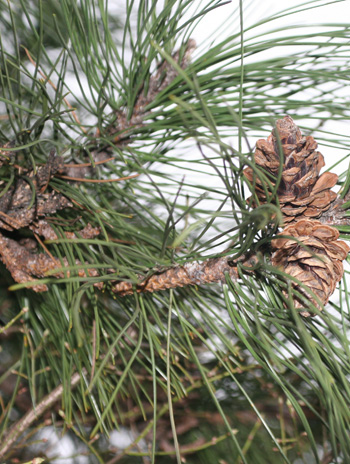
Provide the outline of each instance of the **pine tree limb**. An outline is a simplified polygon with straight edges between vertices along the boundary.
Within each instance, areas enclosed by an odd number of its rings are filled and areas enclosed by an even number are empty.
[[[268,171],[273,188],[282,162],[282,178],[277,191],[284,219],[287,223],[310,217],[317,217],[320,222],[331,226],[350,224],[350,217],[345,216],[342,206],[348,199],[342,199],[331,190],[337,179],[337,175],[327,172],[319,176],[320,169],[324,164],[323,155],[316,151],[317,144],[312,137],[302,137],[301,132],[289,116],[276,122],[276,128],[267,140],[258,140],[255,156],[256,164]],[[63,160],[52,151],[47,164],[37,170],[36,174],[29,172],[27,176],[30,181],[21,178],[0,200],[0,227],[10,231],[28,226],[34,233],[43,236],[47,239],[58,239],[46,220],[38,220],[39,217],[73,205],[61,194],[54,192],[44,193],[52,176],[63,173]],[[119,296],[129,295],[135,292],[152,292],[189,285],[202,285],[215,282],[224,282],[227,274],[234,280],[238,279],[237,267],[226,256],[201,262],[191,262],[169,268],[155,273],[136,284],[124,281],[112,281],[112,291]],[[55,277],[61,278],[65,275],[60,271],[61,263],[49,253],[34,253],[17,241],[0,234],[0,258],[10,272],[16,282],[21,283],[32,281],[45,276],[48,272]],[[165,61],[150,80],[149,90],[147,96],[140,91],[131,120],[126,120],[126,113],[120,112],[115,130],[124,133],[142,122],[142,117],[146,115],[146,108],[153,98],[175,78],[176,72]],[[249,181],[255,184],[257,194],[261,203],[266,202],[266,192],[259,179],[249,167],[244,171]],[[193,41],[189,41],[181,63],[182,68],[187,66],[190,54],[195,46]],[[7,163],[14,152],[6,150],[13,145],[6,144],[0,152],[1,163]],[[80,231],[80,235],[91,238],[99,234],[99,230],[88,226],[87,230]],[[90,276],[99,277],[99,271],[92,269],[77,271],[80,277]],[[47,285],[38,283],[32,289],[39,292],[47,290]],[[64,258],[63,265],[68,267],[68,261]],[[98,288],[102,288],[102,283],[93,284]],[[179,60],[178,51],[172,56]],[[33,194],[36,194],[36,201],[32,202]],[[76,238],[73,233],[69,238]],[[57,268],[57,273],[52,273]]]
[[[31,242],[28,247],[28,242],[22,243],[4,236],[0,233],[0,258],[6,267],[10,272],[14,280],[18,283],[23,283],[36,281],[39,278],[45,277],[48,272],[58,270],[52,276],[59,278],[64,278],[64,273],[60,271],[61,265],[60,261],[48,252],[44,253],[36,253],[32,250],[35,248]],[[46,221],[42,220],[36,225],[31,225],[30,228],[36,233],[38,233],[48,239],[57,239],[58,237]],[[92,238],[99,234],[101,230],[92,227],[89,223],[85,228],[80,231],[80,235],[84,238]],[[31,289],[37,292],[43,292],[48,290],[47,284],[42,284],[38,280],[38,284],[31,286]],[[94,269],[88,269],[87,273],[90,277],[94,277],[98,276],[98,272]],[[66,237],[72,239],[76,238],[75,234],[70,232],[66,232]],[[86,273],[83,269],[78,271],[78,275],[81,277],[86,277]],[[68,260],[64,257],[62,265],[69,266]],[[81,264],[77,259],[76,264]],[[67,275],[71,275],[68,270]],[[97,283],[97,287],[102,286]]]
[[[226,257],[214,258],[201,262],[197,261],[186,263],[182,266],[176,266],[159,273],[155,274],[136,285],[128,282],[119,282],[112,285],[112,291],[120,296],[131,295],[135,289],[138,292],[153,292],[172,288],[183,287],[187,285],[201,285],[218,282],[225,282],[226,273],[233,280],[238,280],[238,274],[237,267],[232,264],[227,256]]]
[[[92,173],[91,165],[64,166],[62,157],[56,156],[55,150],[51,150],[47,164],[35,170],[24,170],[21,166],[13,165],[18,171],[16,179],[5,194],[0,197],[0,228],[11,232],[27,227],[37,234],[44,236],[49,239],[58,239],[46,221],[41,221],[39,218],[74,205],[62,194],[52,191],[46,192],[50,179],[56,175],[70,180],[85,181],[82,177]],[[118,145],[124,145],[130,142],[130,136],[133,128],[142,126],[145,117],[149,112],[146,107],[155,99],[156,95],[166,88],[175,78],[178,74],[171,64],[164,60],[159,64],[155,73],[150,78],[147,93],[141,87],[130,118],[128,118],[128,109],[124,108],[117,113],[115,122],[106,129],[109,136],[116,134],[114,143]],[[13,238],[0,234],[0,259],[5,265],[16,282],[21,283],[32,281],[44,276],[48,272],[61,267],[61,263],[46,250],[46,253],[35,253]],[[184,69],[189,65],[191,55],[196,46],[195,41],[189,38],[180,61],[180,51],[176,51],[171,57]],[[11,141],[0,147],[0,166],[11,163],[16,154],[15,141]],[[90,151],[97,164],[105,162],[108,157],[108,147],[100,147]],[[47,291],[47,285],[39,283],[31,288],[35,291]],[[90,269],[86,272],[90,276],[98,276],[97,270]],[[100,180],[93,179],[89,182],[110,182],[110,179]],[[113,179],[119,181],[140,175],[136,174],[119,179]],[[65,276],[59,270],[54,276],[59,278]],[[86,276],[85,271],[79,271],[79,276]],[[69,263],[64,257],[63,263],[66,267]],[[97,132],[96,139],[100,138]],[[97,283],[97,287],[102,286]]]

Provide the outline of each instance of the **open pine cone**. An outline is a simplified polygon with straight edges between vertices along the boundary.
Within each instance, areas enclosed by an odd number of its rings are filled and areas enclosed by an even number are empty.
[[[338,240],[339,231],[316,220],[303,219],[287,226],[281,234],[296,238],[278,238],[272,241],[274,252],[272,256],[272,264],[298,280],[311,290],[322,302],[322,306],[303,288],[294,281],[292,285],[319,309],[326,304],[334,291],[337,283],[341,280],[343,273],[343,266],[342,262],[346,257],[350,248],[345,242]],[[295,298],[294,304],[297,309],[305,307],[301,299]],[[310,316],[310,312],[304,311],[300,313],[305,316]]]
[[[292,238],[278,238],[272,241],[272,264],[301,283],[292,282],[292,286],[303,296],[320,310],[328,301],[343,274],[343,261],[350,250],[346,243],[338,240],[340,234],[336,229],[317,220],[331,205],[338,196],[331,189],[338,181],[338,175],[326,171],[320,177],[320,170],[325,164],[323,156],[317,149],[317,144],[312,136],[303,136],[291,117],[287,116],[276,122],[276,127],[268,138],[257,142],[254,156],[256,165],[264,171],[271,184],[259,178],[249,166],[244,172],[246,177],[255,189],[258,198],[261,203],[266,203],[268,194],[275,188],[280,170],[281,178],[276,190],[285,226],[281,234]],[[301,297],[293,297],[296,309],[305,309],[305,299]],[[312,315],[309,311],[305,310],[300,313],[305,316]],[[310,289],[315,295],[314,299],[306,289]]]
[[[317,151],[317,143],[312,136],[303,137],[291,117],[287,116],[285,118],[276,122],[276,127],[267,140],[258,140],[255,153],[255,163],[264,170],[272,185],[275,186],[281,162],[282,162],[282,174],[277,193],[285,224],[297,220],[303,217],[312,218],[318,218],[328,209],[337,196],[335,192],[329,190],[337,183],[338,177],[335,173],[326,172],[319,176],[320,169],[325,165],[323,155]],[[244,172],[247,179],[255,186],[255,190],[261,203],[266,203],[266,195],[260,179],[254,174],[252,168],[246,168]]]

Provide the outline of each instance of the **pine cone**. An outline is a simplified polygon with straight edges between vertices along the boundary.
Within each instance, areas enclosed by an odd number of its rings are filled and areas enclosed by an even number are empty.
[[[316,150],[317,144],[313,137],[309,136],[303,137],[291,117],[287,116],[285,118],[276,122],[276,127],[267,140],[258,140],[255,153],[255,163],[265,171],[273,187],[275,186],[281,162],[283,163],[281,180],[278,186],[277,193],[285,224],[306,217],[317,218],[328,209],[337,196],[335,192],[329,190],[337,183],[338,175],[326,172],[319,176],[320,169],[325,165],[323,155]],[[266,203],[266,194],[261,181],[253,172],[252,168],[246,168],[244,172],[247,179],[255,185],[257,195],[261,203]]]
[[[322,305],[299,285],[293,282],[293,286],[319,309],[326,304],[334,291],[337,283],[341,280],[343,273],[343,266],[342,262],[346,257],[350,248],[345,242],[338,240],[339,231],[316,220],[302,219],[293,224],[288,225],[281,234],[294,237],[297,239],[279,238],[272,241],[272,246],[275,251],[272,256],[272,264],[298,280],[308,287],[321,301]],[[296,297],[294,303],[296,308],[304,308],[304,303]],[[301,315],[308,316],[313,315],[307,311],[302,311]]]

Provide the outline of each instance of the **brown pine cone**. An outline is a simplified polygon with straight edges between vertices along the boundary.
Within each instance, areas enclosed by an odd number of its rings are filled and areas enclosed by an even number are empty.
[[[350,248],[345,242],[338,240],[339,232],[334,228],[323,224],[318,220],[302,219],[289,225],[281,232],[296,239],[278,238],[272,241],[272,246],[275,251],[272,256],[272,264],[286,273],[297,279],[311,290],[321,301],[322,305],[298,284],[293,281],[292,286],[314,304],[320,310],[328,301],[335,289],[337,283],[341,280],[343,273],[343,266],[342,262],[346,257]],[[295,298],[294,303],[296,308],[301,309],[305,307],[301,299]],[[302,316],[311,316],[309,311],[301,311]]]
[[[312,136],[303,137],[291,117],[287,116],[285,118],[276,122],[276,127],[267,140],[258,140],[255,153],[255,163],[264,170],[273,188],[277,179],[281,162],[283,163],[281,180],[278,186],[277,193],[285,224],[306,217],[319,218],[322,213],[328,209],[337,196],[335,192],[329,190],[337,183],[338,175],[326,172],[319,176],[320,169],[325,165],[323,155],[316,150],[317,143]],[[246,177],[254,186],[258,197],[261,203],[266,203],[266,194],[261,181],[253,172],[252,168],[246,168],[244,172]],[[271,192],[271,188],[264,183],[265,187]],[[280,155],[282,151],[282,161]]]

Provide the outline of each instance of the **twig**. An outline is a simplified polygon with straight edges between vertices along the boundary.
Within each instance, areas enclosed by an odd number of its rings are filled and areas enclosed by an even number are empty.
[[[25,170],[23,175],[23,167],[20,175],[9,187],[5,195],[0,197],[0,228],[11,231],[29,226],[33,222],[39,217],[54,213],[59,210],[73,206],[71,202],[63,195],[52,190],[48,193],[44,193],[51,178],[62,171],[64,166],[62,157],[56,155],[55,150],[51,150],[47,162],[44,166],[40,166],[36,171],[32,170]]]
[[[350,197],[349,192],[343,199],[338,195],[334,202],[332,204],[329,210],[324,212],[319,219],[323,224],[327,224],[331,226],[339,226],[350,225],[350,216],[346,216],[347,210],[343,209],[342,210],[342,206],[349,201]]]
[[[82,163],[78,164],[74,163],[65,163],[65,168],[78,168],[89,167],[93,167],[91,162],[87,163]],[[114,160],[114,157],[109,157],[111,158],[104,159],[100,161],[96,161],[94,164],[95,166],[98,165],[106,163]]]
[[[22,317],[22,315],[28,312],[28,307],[25,307],[21,309],[21,310],[17,315],[4,326],[2,327],[0,327],[0,334],[4,334],[9,333],[9,330],[12,325],[20,318]],[[15,331],[19,330],[21,329],[18,329]]]
[[[203,262],[194,262],[186,263],[182,266],[175,266],[157,274],[155,274],[136,285],[129,282],[121,282],[117,283],[112,286],[112,291],[121,296],[132,294],[135,289],[138,292],[151,292],[190,285],[200,285],[217,282],[224,282],[226,273],[230,276],[232,280],[238,280],[238,275],[237,266],[231,265],[228,257],[223,257],[219,258],[213,258]]]
[[[138,177],[141,174],[133,174],[135,175],[131,175],[119,178],[109,179],[94,179],[78,178],[62,175],[56,176],[61,178],[78,182],[98,183],[106,183],[126,180]]]
[[[59,269],[61,265],[59,260],[49,253],[35,253],[23,246],[17,241],[6,237],[0,233],[0,258],[10,272],[14,280],[19,283],[23,283],[35,281],[37,277],[45,277],[51,270],[56,278],[64,278],[64,273]],[[48,239],[57,239],[58,237],[46,222],[42,220],[36,225],[31,225],[30,228],[35,234],[39,233]],[[90,238],[95,237],[100,233],[100,229],[91,227],[89,223],[80,233],[83,238]],[[88,276],[96,278],[99,274],[95,268],[86,270],[82,269],[77,270],[80,277]],[[47,291],[48,287],[39,280],[30,288],[37,292],[42,292]],[[66,232],[66,238],[76,238],[75,234],[70,232]],[[63,257],[63,266],[69,266],[67,258]],[[81,264],[77,259],[76,264]],[[101,284],[97,283],[98,289]],[[70,275],[69,270],[66,275]]]
[[[43,413],[60,399],[63,393],[64,388],[63,383],[57,387],[45,397],[43,399],[37,406],[29,411],[16,423],[12,426],[3,440],[3,442],[0,446],[0,459],[4,457],[6,453],[10,450],[12,446],[24,431],[28,429]],[[81,377],[81,373],[75,372],[71,378],[70,387],[73,388],[79,383]]]

